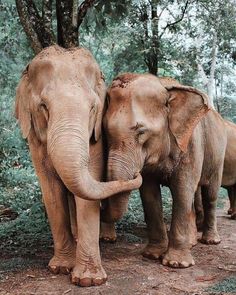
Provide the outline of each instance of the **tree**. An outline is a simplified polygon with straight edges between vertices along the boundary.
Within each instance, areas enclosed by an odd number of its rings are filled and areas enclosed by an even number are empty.
[[[235,25],[236,25],[235,17],[236,13],[235,4],[233,0],[226,0],[222,1],[218,0],[215,1],[211,0],[199,0],[194,6],[189,16],[192,21],[188,23],[187,33],[191,40],[189,40],[192,44],[192,49],[195,48],[195,61],[199,78],[210,99],[211,105],[214,109],[214,105],[213,101],[216,96],[217,89],[216,88],[217,83],[216,80],[218,68],[223,66],[224,60],[230,60],[234,50],[234,46],[232,44],[236,37]]]
[[[168,32],[170,34],[178,30],[178,25],[182,22],[186,15],[191,2],[190,0],[181,1],[177,0],[172,1],[160,0],[143,0],[139,1],[133,1],[129,16],[128,23],[133,30],[133,37],[138,46],[142,51],[144,60],[149,72],[155,75],[158,75],[158,71],[161,60],[165,58],[165,54],[162,50],[164,39]]]
[[[41,13],[39,13],[39,9],[33,0],[16,0],[16,4],[21,23],[30,41],[31,46],[36,54],[43,48],[56,43],[63,47],[68,48],[78,46],[79,28],[89,8],[90,8],[95,4],[96,0],[85,0],[77,7],[77,0],[56,0],[56,10],[57,32],[57,39],[52,26],[53,14],[53,0],[42,0]]]
[[[109,0],[55,0],[55,4],[53,0],[16,0],[16,4],[21,23],[35,53],[40,52],[43,48],[56,43],[65,48],[75,47],[79,45],[79,33],[82,22],[83,23],[88,11],[94,9],[95,13],[93,17],[92,21],[100,26],[101,23],[105,24],[105,18],[100,14],[109,14],[114,16],[114,12],[119,16],[124,14],[126,11],[126,5],[129,5],[130,0],[111,1]],[[56,29],[55,31],[53,24],[56,23]],[[100,17],[100,23],[98,20]]]

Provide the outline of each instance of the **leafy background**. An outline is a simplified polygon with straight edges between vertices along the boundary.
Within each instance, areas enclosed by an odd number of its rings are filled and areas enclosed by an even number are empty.
[[[17,219],[11,220],[1,218],[0,223],[0,255],[16,255],[33,254],[51,245],[52,240],[41,196],[39,185],[32,166],[27,144],[21,137],[20,131],[14,118],[14,103],[15,89],[24,68],[34,55],[19,21],[14,1],[0,1],[0,122],[0,209],[9,208],[17,214]],[[140,22],[139,7],[146,1],[121,1],[113,8],[106,6],[99,7],[99,0],[97,6],[89,11],[80,30],[80,43],[91,50],[101,67],[109,84],[113,77],[122,72],[147,72],[148,68],[144,58],[152,48],[150,40],[143,44],[140,37],[143,33],[143,28]],[[211,58],[211,42],[212,23],[204,21],[210,19],[207,11],[201,10],[201,15],[197,16],[193,6],[184,22],[172,28],[162,36],[159,51],[159,74],[174,77],[187,84],[203,88],[196,64],[196,49],[194,45],[194,38],[199,35],[199,27],[203,37],[201,47],[200,61],[204,68],[206,73],[209,73]],[[234,96],[236,88],[235,55],[236,50],[235,39],[235,14],[232,16],[222,11],[221,21],[225,29],[219,45],[219,52],[217,58],[215,78],[216,89],[219,93],[216,102],[218,109],[224,117],[236,122],[236,105]],[[134,192],[129,204],[129,211],[118,225],[119,230],[128,230],[134,226],[143,224],[143,215],[141,203],[138,193]],[[171,200],[168,189],[163,189],[165,218],[170,220]],[[207,5],[216,5],[210,1],[201,1]],[[175,1],[169,1],[170,5],[177,5]],[[230,1],[223,1],[226,8]],[[166,1],[162,1],[162,6],[166,5]],[[226,193],[222,191],[222,196]]]

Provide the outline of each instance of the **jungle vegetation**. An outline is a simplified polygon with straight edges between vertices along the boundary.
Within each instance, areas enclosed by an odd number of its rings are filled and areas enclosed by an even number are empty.
[[[22,139],[18,125],[14,117],[14,104],[15,90],[22,72],[29,61],[43,48],[52,44],[58,44],[63,47],[84,46],[91,51],[100,65],[108,85],[117,74],[124,72],[148,72],[160,76],[170,76],[185,84],[195,86],[207,92],[215,106],[222,116],[236,123],[236,8],[234,0],[170,0],[122,0],[118,1],[100,0],[15,0],[0,0],[0,156],[0,251],[19,253],[32,253],[41,247],[47,247],[51,238],[47,220],[41,198],[40,188],[32,166],[26,141]],[[144,222],[138,193],[134,193],[129,205],[129,211],[117,227],[125,230],[135,224]],[[170,195],[164,190],[164,205],[167,217],[170,212]]]

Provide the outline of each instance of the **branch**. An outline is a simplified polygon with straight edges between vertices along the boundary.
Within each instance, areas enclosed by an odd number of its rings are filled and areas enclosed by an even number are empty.
[[[214,32],[213,42],[212,46],[212,50],[211,55],[212,59],[210,71],[210,79],[214,79],[216,64],[216,60],[218,48],[217,43],[217,34],[218,33]]]
[[[201,79],[202,79],[204,85],[205,87],[208,83],[208,78],[202,65],[200,62],[200,61],[197,62],[198,72],[199,74]]]
[[[163,28],[163,32],[161,33],[160,38],[162,37],[167,28],[175,26],[176,24],[182,21],[184,17],[189,4],[191,0],[187,0],[183,9],[182,8],[182,13],[179,19],[171,23],[169,23]]]
[[[166,9],[168,5],[167,3],[166,7],[165,5],[159,14],[158,17],[160,19],[163,13]]]
[[[88,9],[92,7],[94,5],[97,0],[86,0],[81,3],[82,4],[78,7],[77,22],[77,27],[79,28],[83,20],[87,13]]]

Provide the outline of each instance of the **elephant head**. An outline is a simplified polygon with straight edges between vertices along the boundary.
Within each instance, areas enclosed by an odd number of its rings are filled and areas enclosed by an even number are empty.
[[[207,96],[194,88],[182,85],[172,79],[160,79],[149,74],[131,74],[127,73],[116,78],[108,90],[108,108],[103,121],[108,140],[109,149],[108,166],[108,172],[109,180],[123,179],[124,180],[132,179],[136,171],[144,171],[156,170],[162,165],[163,161],[167,161],[173,147],[179,153],[187,151],[191,136],[195,127],[201,119],[209,110],[207,100]],[[127,207],[129,194],[122,194],[106,200],[107,204],[103,213],[104,220],[109,221],[115,221],[117,216],[121,217]]]
[[[69,190],[73,193],[85,199],[89,199],[93,200],[102,199],[121,191],[125,191],[134,189],[141,184],[141,175],[128,182],[118,181],[105,183],[96,181],[89,173],[89,145],[91,141],[98,141],[101,134],[101,126],[105,95],[105,86],[103,78],[98,66],[90,53],[86,50],[81,48],[66,50],[57,46],[53,46],[45,49],[35,57],[25,70],[17,89],[15,111],[15,115],[19,122],[24,138],[35,141],[40,145],[45,145],[48,154],[57,173]]]

